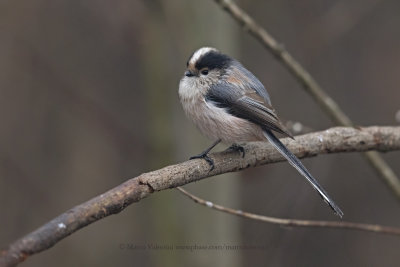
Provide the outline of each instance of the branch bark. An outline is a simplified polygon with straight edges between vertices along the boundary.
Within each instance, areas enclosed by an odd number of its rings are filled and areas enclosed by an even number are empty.
[[[337,124],[343,126],[355,126],[351,120],[340,107],[322,88],[306,69],[302,67],[300,63],[279,43],[263,28],[243,10],[239,7],[231,0],[213,0],[225,10],[254,37],[258,40],[279,60],[280,60],[293,76],[302,84],[304,88],[328,116]],[[378,153],[372,151],[363,154],[370,165],[372,166],[388,187],[400,201],[400,180],[389,166]]]
[[[215,167],[213,171],[209,171],[209,165],[201,159],[192,160],[170,166],[135,177],[116,187],[92,199],[69,210],[32,232],[11,244],[5,249],[0,252],[0,266],[14,266],[32,255],[48,249],[69,235],[90,224],[107,216],[119,213],[132,203],[137,202],[154,192],[176,187],[223,173],[239,171],[247,168],[285,160],[268,142],[255,142],[244,145],[245,157],[241,157],[240,153],[225,151],[209,155],[214,159]],[[322,131],[299,136],[294,140],[285,137],[282,141],[290,150],[300,158],[315,156],[321,154],[345,152],[356,152],[372,150],[384,152],[396,150],[400,150],[400,127],[370,127],[357,129],[353,128],[338,127]]]

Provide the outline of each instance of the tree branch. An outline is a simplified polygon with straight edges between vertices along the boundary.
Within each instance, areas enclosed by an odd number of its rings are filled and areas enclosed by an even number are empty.
[[[296,227],[328,228],[339,229],[344,229],[355,230],[379,233],[379,234],[400,235],[400,228],[383,226],[382,225],[364,224],[351,222],[337,221],[321,221],[305,220],[291,219],[271,217],[242,211],[222,206],[206,200],[200,198],[192,194],[180,187],[177,187],[178,190],[185,195],[195,202],[201,205],[220,211],[230,214],[254,220],[283,226]]]
[[[353,122],[350,119],[339,106],[322,88],[310,74],[310,73],[301,66],[299,62],[295,60],[289,52],[280,44],[263,28],[243,10],[239,7],[231,0],[213,0],[226,11],[253,36],[258,40],[278,59],[282,62],[282,63],[297,80],[302,84],[304,88],[320,106],[325,113],[329,115],[336,124],[344,126],[354,126]],[[365,158],[380,176],[385,183],[398,199],[400,199],[400,180],[389,166],[378,153],[371,151],[373,152],[364,153]]]
[[[214,170],[209,172],[209,165],[201,159],[192,160],[170,166],[135,177],[116,187],[84,203],[79,205],[64,213],[22,238],[16,241],[0,252],[0,266],[14,266],[23,261],[28,257],[47,249],[74,232],[90,224],[107,216],[119,213],[132,203],[137,202],[154,192],[176,187],[212,176],[224,173],[238,171],[247,168],[285,160],[268,142],[253,142],[244,145],[245,153],[244,159],[239,153],[226,151],[211,154],[215,164]],[[282,141],[290,150],[300,158],[315,156],[319,154],[375,150],[383,152],[400,150],[400,127],[370,127],[357,129],[353,128],[339,127],[299,136],[294,140],[285,137]]]

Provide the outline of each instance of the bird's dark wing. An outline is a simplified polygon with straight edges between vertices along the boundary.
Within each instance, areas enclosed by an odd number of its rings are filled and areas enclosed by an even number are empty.
[[[258,125],[262,128],[265,136],[269,141],[289,162],[299,173],[307,179],[313,187],[321,196],[328,205],[334,210],[336,214],[342,217],[343,213],[340,209],[295,155],[281,143],[279,139],[273,134],[271,130],[281,133],[290,137],[291,136],[279,120],[274,110],[271,105],[268,94],[260,82],[252,75],[251,79],[246,81],[244,77],[240,81],[236,79],[232,79],[212,86],[205,96],[206,100],[221,108],[225,109],[234,116],[245,119]],[[257,81],[253,83],[253,77]]]
[[[227,82],[223,82],[212,86],[206,95],[206,101],[210,101],[220,108],[225,108],[231,115],[247,120],[256,124],[263,128],[270,129],[292,138],[292,136],[285,128],[280,121],[271,105],[265,101],[265,99],[261,96],[252,88],[248,86],[247,88],[239,87],[235,84]]]

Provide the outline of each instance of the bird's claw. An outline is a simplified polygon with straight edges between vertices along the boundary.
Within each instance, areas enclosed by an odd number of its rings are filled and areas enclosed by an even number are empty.
[[[226,150],[229,151],[236,151],[242,154],[242,158],[244,158],[245,154],[245,150],[244,150],[243,146],[241,146],[237,144],[233,144]]]
[[[209,172],[213,170],[215,166],[214,167],[214,162],[208,155],[208,153],[204,152],[203,152],[199,154],[191,157],[189,158],[190,160],[195,159],[199,159],[197,158],[203,159],[209,164],[211,168],[210,168]]]

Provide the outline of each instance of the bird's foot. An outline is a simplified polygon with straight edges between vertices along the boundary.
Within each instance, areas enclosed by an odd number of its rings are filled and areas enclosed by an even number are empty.
[[[209,150],[208,152],[207,150],[197,155],[190,157],[190,160],[195,159],[199,159],[197,158],[203,159],[209,164],[211,168],[210,168],[209,172],[213,170],[215,166],[214,167],[214,162],[208,155]]]
[[[233,144],[225,151],[234,151],[238,152],[242,154],[242,158],[244,158],[245,154],[245,150],[244,150],[243,146],[241,146],[237,144]]]

